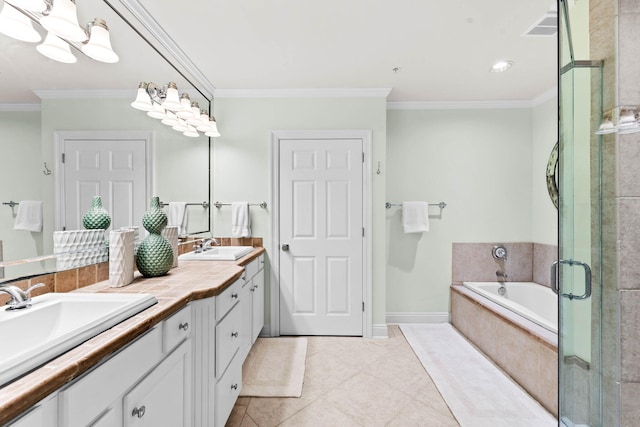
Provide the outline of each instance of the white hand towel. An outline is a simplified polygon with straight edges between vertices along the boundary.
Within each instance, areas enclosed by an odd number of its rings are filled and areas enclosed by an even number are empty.
[[[402,202],[402,224],[404,233],[417,233],[429,231],[428,206],[428,202],[414,201],[409,201],[407,202]]]
[[[186,202],[169,202],[168,207],[168,226],[178,226],[178,236],[187,236],[187,225],[188,219],[187,206]]]
[[[250,225],[249,206],[248,202],[233,202],[231,205],[232,215],[232,219],[231,223],[232,227],[231,233],[233,237],[250,237],[251,235]]]
[[[14,226],[14,230],[21,230],[35,232],[42,232],[43,224],[43,201],[27,200],[19,201],[18,209]]]

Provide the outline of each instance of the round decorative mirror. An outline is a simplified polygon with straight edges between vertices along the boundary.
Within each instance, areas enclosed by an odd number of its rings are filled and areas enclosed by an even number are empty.
[[[558,190],[558,155],[559,145],[557,141],[550,154],[546,170],[546,179],[547,189],[552,202],[558,210],[558,199],[559,195]]]

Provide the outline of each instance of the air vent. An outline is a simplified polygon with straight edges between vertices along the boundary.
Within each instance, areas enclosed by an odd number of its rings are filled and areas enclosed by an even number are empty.
[[[522,34],[523,37],[544,37],[555,36],[557,32],[558,22],[558,18],[557,13],[551,12],[547,12]]]

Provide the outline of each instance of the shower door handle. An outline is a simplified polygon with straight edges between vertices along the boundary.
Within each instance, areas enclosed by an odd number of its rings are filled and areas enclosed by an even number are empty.
[[[576,299],[586,299],[590,297],[592,292],[592,274],[590,266],[586,263],[579,261],[569,259],[571,260],[558,260],[553,262],[551,266],[551,289],[557,294],[559,294],[558,284],[557,286],[558,278],[558,264],[565,264],[571,266],[580,266],[584,269],[585,279],[585,292],[581,295],[575,295],[572,293],[560,295],[571,300]]]

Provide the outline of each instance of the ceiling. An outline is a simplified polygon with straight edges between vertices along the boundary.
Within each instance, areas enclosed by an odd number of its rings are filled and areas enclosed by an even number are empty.
[[[557,37],[522,37],[523,33],[552,8],[552,0],[319,0],[311,1],[289,0],[192,0],[185,4],[164,0],[138,0],[218,90],[219,94],[227,90],[392,88],[388,101],[498,101],[531,100],[557,87]],[[492,73],[488,70],[494,62],[503,59],[514,61],[513,67],[505,73]]]
[[[216,89],[216,97],[239,90],[251,91],[302,89],[391,89],[388,100],[410,102],[473,101],[515,101],[530,100],[554,90],[557,85],[557,37],[526,37],[520,36],[550,9],[552,0],[293,0],[191,0],[187,3],[165,0],[125,0],[145,8]],[[77,64],[59,64],[37,53],[34,44],[17,41],[0,34],[0,104],[37,103],[41,100],[34,90],[129,90],[133,95],[140,80],[164,83],[174,80],[182,90],[187,84],[101,0],[77,0],[79,23],[86,23],[98,15],[109,24],[113,48],[121,58],[118,64],[97,63],[76,51]],[[489,67],[498,59],[514,60],[514,66],[505,73],[490,73]]]

